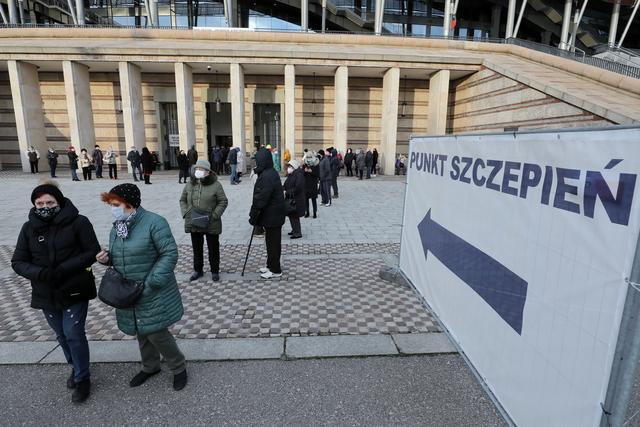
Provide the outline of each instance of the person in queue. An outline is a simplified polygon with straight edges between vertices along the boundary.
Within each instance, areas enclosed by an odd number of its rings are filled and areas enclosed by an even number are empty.
[[[228,205],[228,201],[223,188],[216,175],[211,168],[210,162],[203,160],[198,160],[193,169],[192,177],[184,188],[180,198],[180,205],[185,227],[185,232],[190,234],[192,243],[194,272],[189,280],[193,281],[203,277],[204,258],[203,249],[205,237],[207,243],[212,280],[215,282],[219,281],[220,253],[219,236],[222,232],[222,222],[221,218]],[[194,208],[207,213],[208,223],[205,229],[198,228],[192,222],[192,212]]]
[[[266,279],[281,277],[282,273],[280,261],[281,255],[281,233],[286,215],[285,203],[279,174],[274,168],[272,154],[265,148],[260,148],[255,155],[256,164],[255,173],[258,177],[255,183],[249,217],[249,223],[253,226],[263,227],[265,231],[265,241],[267,253],[267,266],[260,269],[261,278]]]
[[[124,334],[136,336],[139,346],[142,364],[142,370],[132,378],[129,384],[132,387],[140,386],[148,379],[161,371],[160,362],[162,357],[173,375],[173,387],[176,391],[185,388],[187,381],[186,360],[168,328],[182,318],[184,310],[180,293],[174,272],[178,258],[178,249],[168,223],[162,216],[146,210],[141,205],[141,196],[139,188],[134,184],[120,184],[100,196],[102,201],[110,205],[115,222],[110,233],[108,251],[102,250],[95,257],[100,263],[110,265],[125,278],[143,282],[144,289],[140,298],[131,309],[116,309],[118,327]]]
[[[56,335],[57,340],[68,364],[72,365],[72,371],[66,383],[69,389],[73,389],[72,402],[79,403],[84,401],[90,396],[90,354],[85,329],[89,300],[96,298],[96,288],[91,266],[100,250],[100,246],[91,223],[85,216],[79,214],[78,210],[69,199],[65,198],[54,181],[47,181],[34,188],[31,194],[32,207],[29,213],[28,221],[22,226],[11,262],[13,270],[19,275],[31,280],[31,307],[42,311],[47,322]]]
[[[304,171],[300,167],[300,163],[296,160],[290,160],[287,166],[287,177],[283,185],[285,193],[285,198],[295,202],[295,209],[287,213],[292,227],[292,231],[288,233],[291,239],[297,239],[302,237],[300,218],[305,215],[305,209],[306,195]]]

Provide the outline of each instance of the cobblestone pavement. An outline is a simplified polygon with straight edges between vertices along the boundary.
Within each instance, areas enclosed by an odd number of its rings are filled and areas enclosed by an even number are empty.
[[[221,281],[215,284],[208,275],[194,283],[189,283],[192,251],[182,227],[177,204],[181,188],[169,175],[154,178],[154,186],[142,186],[144,206],[167,217],[179,243],[180,256],[176,271],[185,307],[185,317],[172,328],[178,338],[218,338],[409,333],[439,331],[432,316],[426,311],[412,289],[378,279],[377,271],[398,254],[404,183],[397,179],[382,179],[367,181],[341,180],[341,196],[332,207],[322,207],[317,220],[303,219],[304,238],[291,245],[283,235],[283,278],[271,281],[258,280],[256,271],[267,262],[263,238],[254,238],[245,277],[240,276],[250,232],[246,219],[252,191],[250,182],[231,187],[224,179],[223,183],[231,204],[223,217],[225,238],[221,240]],[[17,276],[10,268],[10,259],[18,232],[29,207],[29,193],[37,181],[33,176],[14,174],[0,177],[2,197],[11,213],[0,227],[0,341],[50,341],[55,339],[40,312],[29,307],[30,286],[27,280]],[[94,182],[62,182],[62,190],[94,224],[100,240],[105,241],[110,225],[109,211],[97,200],[99,192],[108,190],[115,182],[101,179]],[[87,324],[88,338],[92,340],[112,340],[129,339],[117,329],[113,309],[95,300],[91,302]],[[94,269],[98,283],[104,269],[97,264]]]

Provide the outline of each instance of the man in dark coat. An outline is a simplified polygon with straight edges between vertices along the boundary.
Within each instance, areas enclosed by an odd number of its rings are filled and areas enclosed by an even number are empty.
[[[195,145],[192,145],[190,149],[188,150],[187,154],[189,166],[190,168],[195,165],[198,159],[198,153],[196,149],[195,150]]]
[[[313,218],[317,218],[317,201],[319,181],[319,162],[317,158],[313,157],[306,157],[304,168],[306,201],[305,218],[310,217],[309,201],[312,201],[313,209]]]
[[[295,201],[295,210],[291,209],[288,213],[292,229],[290,233],[291,239],[297,239],[302,237],[300,219],[305,213],[305,201],[306,197],[304,172],[300,167],[298,160],[290,160],[287,166],[287,173],[288,175],[283,186],[285,192],[286,198]]]
[[[56,171],[58,160],[58,153],[53,150],[53,148],[49,148],[47,155],[47,159],[49,164],[50,170],[50,174],[51,178],[56,178]]]
[[[285,221],[286,212],[281,180],[279,175],[273,166],[272,156],[265,148],[261,148],[255,155],[256,167],[254,171],[258,176],[254,188],[252,205],[250,211],[249,223],[254,226],[265,227],[265,239],[267,254],[267,268],[260,268],[261,277],[265,279],[279,277],[283,274],[280,266],[281,246],[281,229]]]
[[[341,167],[341,162],[338,156],[338,151],[334,148],[335,149],[331,149],[331,170],[332,174],[331,179],[331,183],[333,190],[333,198],[339,198],[338,191],[337,179],[339,175]]]
[[[100,145],[95,145],[95,148],[93,152],[92,151],[92,156],[93,162],[96,168],[96,178],[103,178],[102,174],[103,164],[103,154],[99,146]]]
[[[344,163],[346,170],[347,176],[353,176],[353,168],[352,170],[354,159],[355,161],[355,156],[352,149],[350,148],[349,148],[344,158]]]
[[[222,152],[220,148],[221,147],[216,146],[212,151],[213,169],[214,172],[219,175],[221,171],[222,161]]]
[[[230,183],[233,185],[237,185],[240,181],[237,174],[238,158],[238,154],[239,148],[235,147],[230,150],[228,158],[230,167]]]
[[[331,157],[329,152],[325,153],[321,148],[318,153],[322,158],[319,165],[320,183],[321,196],[322,200],[322,204],[326,206],[331,206],[331,186],[332,180]]]
[[[189,165],[188,158],[184,151],[185,150],[181,150],[177,157],[177,161],[179,169],[179,183],[182,183],[184,181],[185,185],[187,182],[187,178],[190,176],[189,171]]]
[[[56,335],[67,362],[73,366],[71,376],[67,381],[67,388],[74,389],[72,400],[77,403],[86,400],[90,393],[90,356],[85,330],[85,321],[88,309],[88,301],[96,297],[96,288],[93,274],[90,267],[95,261],[95,257],[101,250],[92,225],[87,218],[81,215],[69,199],[65,198],[54,182],[46,182],[34,189],[31,195],[33,206],[29,213],[28,220],[22,227],[11,262],[13,270],[19,275],[31,281],[31,307],[42,310],[45,318]]]
[[[143,173],[141,165],[141,156],[136,147],[132,147],[127,156],[127,160],[130,162],[132,169],[134,181],[143,180]],[[136,175],[136,172],[138,172],[139,180]]]
[[[370,179],[371,177],[371,172],[373,164],[373,155],[370,148],[368,148],[366,153],[365,156],[366,178],[366,179]]]
[[[155,168],[155,162],[152,155],[146,146],[142,149],[141,161],[144,173],[144,178],[145,184],[150,184],[150,177]]]

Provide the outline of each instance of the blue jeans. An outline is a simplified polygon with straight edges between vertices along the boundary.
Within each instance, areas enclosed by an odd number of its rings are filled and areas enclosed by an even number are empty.
[[[78,180],[77,172],[76,169],[72,168],[69,170],[71,171],[71,175],[73,180]]]
[[[237,164],[232,164],[230,165],[231,169],[230,182],[233,183],[237,183],[238,179],[237,174]]]
[[[85,332],[85,324],[88,308],[88,302],[82,302],[61,310],[54,310],[42,309],[47,321],[56,334],[58,343],[62,349],[68,364],[73,365],[74,379],[76,383],[89,378],[90,374],[89,368],[90,356],[89,348]]]

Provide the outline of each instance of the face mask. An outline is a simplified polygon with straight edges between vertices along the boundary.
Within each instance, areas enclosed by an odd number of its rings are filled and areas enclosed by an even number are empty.
[[[205,174],[206,173],[202,170],[196,170],[194,174],[194,175],[196,179],[200,179],[204,178]]]
[[[288,167],[287,172],[289,173],[287,174],[292,174],[294,170],[292,167]]]
[[[44,219],[46,219],[50,218],[54,216],[60,211],[60,207],[58,206],[54,206],[56,207],[50,207],[36,208],[35,211],[36,215]]]
[[[112,206],[111,208],[112,214],[115,219],[119,221],[123,221],[129,216],[125,214],[124,209],[122,206]]]

